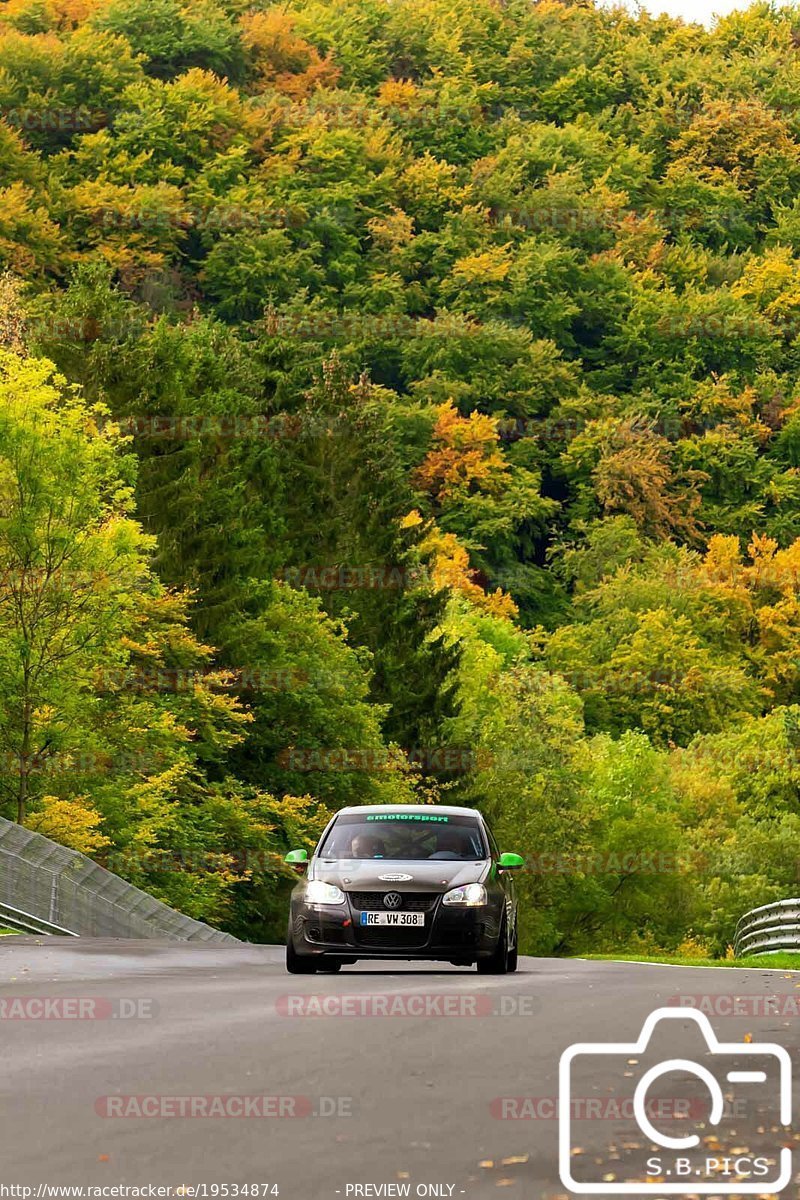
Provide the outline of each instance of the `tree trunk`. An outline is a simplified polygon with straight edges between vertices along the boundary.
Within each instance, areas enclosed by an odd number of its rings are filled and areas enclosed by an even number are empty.
[[[17,801],[17,823],[23,825],[25,820],[29,788],[30,752],[30,705],[27,695],[23,707],[23,725],[20,755]]]
[[[17,823],[23,826],[26,813],[27,793],[27,771],[25,767],[21,766],[20,773],[17,806]]]

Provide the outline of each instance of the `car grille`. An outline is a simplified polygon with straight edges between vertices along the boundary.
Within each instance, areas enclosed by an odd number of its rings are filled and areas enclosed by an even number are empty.
[[[354,891],[348,893],[351,904],[357,911],[387,911],[384,902],[384,896],[393,889],[386,889],[386,892],[368,892]],[[401,892],[403,903],[397,911],[416,911],[427,912],[432,910],[438,898],[438,893],[423,893]]]
[[[428,937],[428,929],[424,927],[389,927],[377,926],[367,927],[355,926],[354,933],[357,943],[366,947],[384,948],[388,950],[393,950],[419,947],[426,944]]]

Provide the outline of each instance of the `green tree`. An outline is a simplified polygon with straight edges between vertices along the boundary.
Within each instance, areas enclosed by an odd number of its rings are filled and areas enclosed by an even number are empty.
[[[143,60],[149,73],[159,77],[168,77],[196,67],[209,70],[220,76],[239,77],[243,68],[243,53],[238,28],[222,7],[211,3],[182,4],[177,0],[156,0],[152,3],[141,3],[135,0],[114,1],[104,5],[91,20],[94,27],[123,37]]]
[[[123,631],[135,610],[136,598],[148,584],[148,558],[153,543],[132,518],[131,462],[120,458],[114,427],[101,428],[104,412],[88,409],[46,362],[25,361],[6,351],[2,360],[2,413],[0,417],[0,578],[0,642],[2,658],[2,740],[8,766],[7,787],[14,792],[16,820],[24,822],[38,765],[59,747],[73,726],[86,720],[85,704],[88,680],[99,661],[113,663]]]

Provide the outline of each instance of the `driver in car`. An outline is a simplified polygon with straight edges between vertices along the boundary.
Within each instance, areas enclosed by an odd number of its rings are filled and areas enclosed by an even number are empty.
[[[432,859],[447,860],[461,859],[469,856],[469,846],[462,832],[456,829],[447,829],[439,832],[437,838],[437,849],[428,856]]]
[[[352,839],[351,848],[351,854],[353,858],[362,859],[381,857],[385,857],[385,845],[380,838],[359,834]]]

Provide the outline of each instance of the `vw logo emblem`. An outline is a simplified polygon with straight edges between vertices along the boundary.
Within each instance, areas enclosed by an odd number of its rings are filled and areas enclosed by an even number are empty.
[[[385,906],[390,909],[397,909],[402,906],[402,895],[396,892],[390,892],[385,895],[383,902]]]

